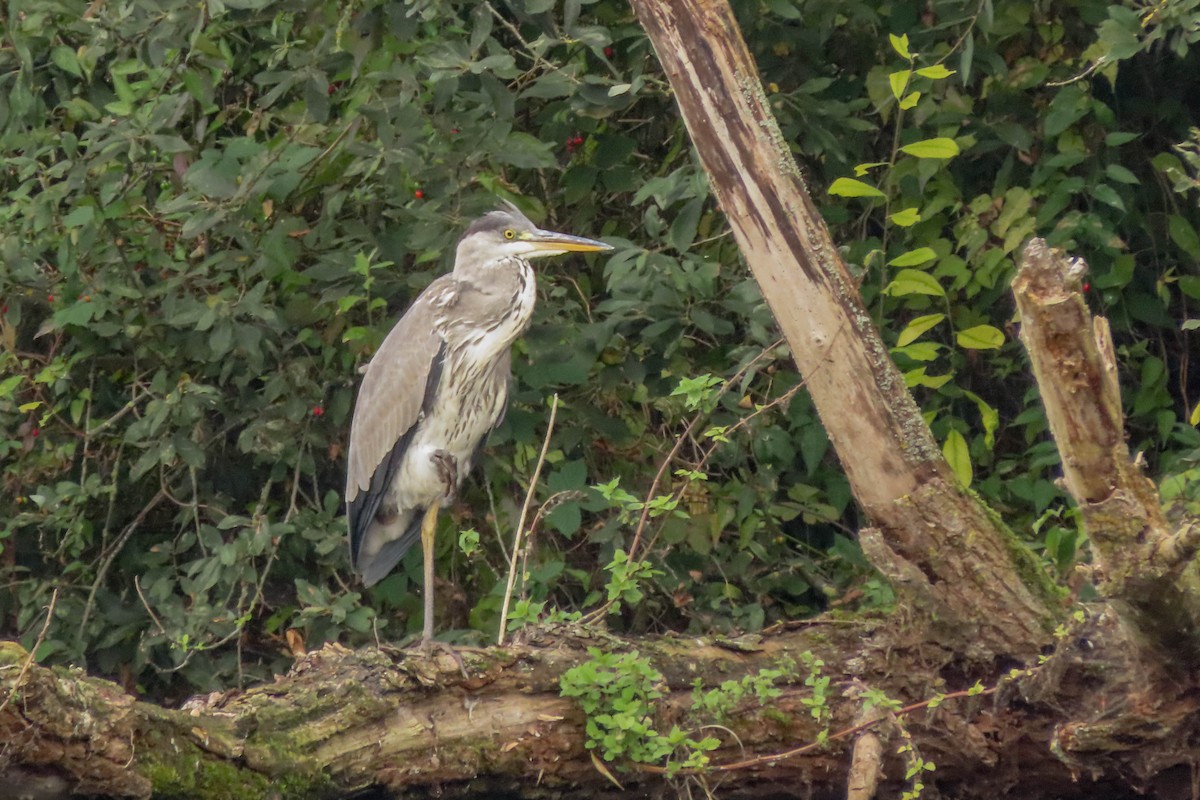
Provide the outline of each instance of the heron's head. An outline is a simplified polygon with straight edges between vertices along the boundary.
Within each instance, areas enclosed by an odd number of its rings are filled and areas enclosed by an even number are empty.
[[[457,249],[456,270],[495,263],[514,256],[529,259],[572,252],[598,252],[612,250],[612,246],[599,241],[538,228],[514,206],[508,203],[506,208],[489,212],[473,222],[460,241]]]

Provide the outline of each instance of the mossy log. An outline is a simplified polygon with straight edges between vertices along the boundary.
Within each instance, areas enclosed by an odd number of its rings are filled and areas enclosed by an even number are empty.
[[[312,798],[342,796],[373,788],[382,792],[437,791],[447,797],[561,797],[585,791],[592,797],[620,796],[605,770],[627,790],[721,784],[721,797],[822,796],[844,793],[850,770],[854,725],[863,721],[863,690],[877,688],[902,705],[965,689],[978,679],[998,684],[1002,690],[983,696],[947,700],[934,710],[916,709],[896,721],[888,714],[872,730],[884,743],[880,791],[894,797],[903,787],[904,766],[895,755],[901,724],[925,760],[936,763],[939,789],[963,797],[1096,797],[1091,781],[1115,770],[1149,788],[1169,767],[1161,739],[1195,716],[1193,707],[1157,707],[1140,738],[1157,742],[1152,758],[1138,754],[1131,730],[1114,731],[1115,740],[1099,741],[1093,724],[1085,741],[1061,735],[1073,720],[1098,721],[1097,690],[1117,680],[1125,689],[1139,678],[1117,654],[1127,651],[1116,616],[1097,614],[1066,639],[1057,658],[1020,681],[1006,683],[997,665],[989,674],[966,674],[959,658],[926,640],[927,626],[898,614],[885,620],[827,620],[727,642],[671,636],[632,641],[543,632],[511,647],[461,651],[466,676],[451,656],[384,649],[353,651],[332,644],[298,659],[290,673],[262,686],[194,698],[179,709],[165,709],[134,699],[114,684],[70,670],[32,665],[0,715],[0,739],[6,743],[0,768],[9,787],[55,786],[63,792],[137,798]],[[664,675],[654,723],[662,731],[674,724],[719,738],[711,772],[665,777],[659,768],[617,763],[599,769],[585,745],[584,717],[574,702],[559,696],[559,677],[587,657],[590,645],[616,651],[636,647]],[[691,712],[694,681],[711,688],[762,669],[801,663],[804,652],[821,658],[830,681],[826,724],[814,720],[807,669],[795,666],[781,684],[782,694],[763,706],[750,697],[725,719],[706,719]],[[8,697],[25,658],[23,650],[10,643],[0,648],[0,697]],[[781,754],[815,742],[827,723],[829,743],[787,758]]]

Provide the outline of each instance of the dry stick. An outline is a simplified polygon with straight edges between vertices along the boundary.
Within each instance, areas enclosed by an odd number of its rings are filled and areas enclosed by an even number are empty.
[[[5,709],[18,692],[32,666],[37,651],[45,639],[52,620],[59,593],[57,586],[53,592],[47,610],[46,620],[10,690],[8,695],[0,705],[0,713]]]
[[[533,497],[548,450],[555,422],[558,404],[558,393],[553,395],[549,420],[546,433],[535,469],[528,488],[525,500],[522,507],[514,539],[509,571],[500,619],[497,644],[503,646],[509,606],[514,588],[518,559],[521,548],[521,538],[528,512],[533,501]]]

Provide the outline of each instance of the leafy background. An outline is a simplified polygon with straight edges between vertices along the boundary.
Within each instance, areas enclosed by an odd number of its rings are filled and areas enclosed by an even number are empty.
[[[464,225],[505,197],[547,226],[614,243],[611,257],[543,262],[537,319],[516,350],[513,404],[462,504],[444,519],[439,555],[439,628],[457,640],[489,639],[497,629],[511,538],[557,393],[559,416],[535,499],[539,512],[521,586],[521,615],[595,607],[616,551],[630,546],[642,502],[665,455],[684,438],[655,500],[641,552],[660,573],[610,624],[628,632],[749,630],[834,607],[878,607],[891,599],[853,541],[859,514],[759,292],[711,198],[651,48],[626,3],[615,0],[339,2],[18,0],[9,4],[0,55],[0,260],[0,477],[0,634],[34,644],[53,591],[59,591],[41,660],[76,663],[164,699],[266,676],[288,663],[288,631],[308,642],[398,640],[419,628],[419,554],[366,594],[348,572],[340,494],[357,372],[411,298],[442,270]],[[1057,457],[1016,336],[1008,285],[1021,242],[1036,233],[1090,262],[1089,301],[1114,324],[1132,448],[1144,453],[1177,511],[1196,510],[1200,373],[1191,363],[1200,290],[1200,95],[1200,2],[735,1],[776,115],[935,433],[958,472],[1067,578],[1087,547],[1055,482]],[[962,154],[950,160],[907,157],[901,146],[933,137],[953,138]],[[820,191],[858,166],[881,197],[842,197]],[[940,64],[955,74],[934,80],[916,75],[899,95],[889,74]],[[924,247],[933,255],[912,265],[896,258]],[[907,35],[911,66],[888,37]],[[458,547],[462,530],[478,532],[478,547]]]

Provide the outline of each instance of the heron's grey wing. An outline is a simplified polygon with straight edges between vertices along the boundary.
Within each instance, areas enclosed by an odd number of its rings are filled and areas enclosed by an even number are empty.
[[[423,410],[435,393],[440,376],[443,342],[433,327],[437,300],[451,288],[448,281],[440,279],[423,292],[389,333],[369,364],[358,394],[351,427],[346,494],[352,565],[361,570],[359,556],[363,542],[389,489]]]

